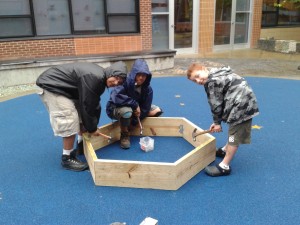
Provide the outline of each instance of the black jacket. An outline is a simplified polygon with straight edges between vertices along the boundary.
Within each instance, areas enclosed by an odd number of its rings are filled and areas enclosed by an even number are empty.
[[[103,68],[95,64],[91,63],[81,62],[73,63],[61,65],[56,66],[49,69],[42,73],[37,79],[36,84],[40,87],[50,92],[62,95],[70,99],[79,100],[79,108],[82,119],[83,125],[88,132],[93,132],[97,130],[97,126],[99,121],[101,110],[100,101],[100,97],[105,90],[107,77]]]

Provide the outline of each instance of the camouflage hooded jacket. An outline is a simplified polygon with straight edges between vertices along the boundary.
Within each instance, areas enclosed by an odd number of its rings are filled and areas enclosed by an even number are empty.
[[[213,117],[214,124],[219,124],[223,121],[229,124],[234,125],[241,123],[250,119],[259,114],[259,112],[256,97],[253,92],[252,88],[250,87],[245,79],[236,74],[231,71],[230,67],[225,67],[221,68],[215,68],[211,69],[209,73],[208,80],[204,86]]]

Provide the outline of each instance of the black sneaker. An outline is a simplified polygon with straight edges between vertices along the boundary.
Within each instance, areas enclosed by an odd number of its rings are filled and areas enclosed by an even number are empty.
[[[83,155],[84,153],[83,145],[83,141],[82,140],[79,144],[78,142],[75,150],[76,152],[76,155]]]
[[[225,176],[230,175],[231,171],[231,170],[230,166],[229,169],[225,169],[221,168],[218,164],[215,166],[207,166],[205,169],[206,174],[213,177],[220,176]]]
[[[216,153],[216,157],[223,158],[225,157],[226,153],[226,152],[221,149],[223,148],[218,148],[220,149],[217,149]]]
[[[73,155],[75,154],[72,154],[74,151],[70,154],[72,155],[62,155],[62,159],[61,164],[63,168],[74,171],[83,171],[87,169],[88,169],[88,164],[84,162],[82,162],[76,158],[77,157]]]

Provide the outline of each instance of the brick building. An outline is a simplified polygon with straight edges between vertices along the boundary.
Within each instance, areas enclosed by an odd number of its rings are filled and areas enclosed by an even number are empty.
[[[261,33],[262,17],[262,10],[268,0],[179,0],[62,0],[58,1],[44,0],[0,0],[0,61],[11,60],[20,60],[50,57],[70,57],[150,50],[156,50],[175,49],[177,54],[188,53],[204,54],[225,49],[232,49],[251,48],[255,47]],[[296,23],[299,27],[300,22],[296,14]]]
[[[69,56],[76,56],[137,51],[155,49],[178,49],[178,53],[182,52],[195,53],[204,53],[213,51],[214,47],[215,7],[215,2],[210,0],[187,0],[179,1],[157,0],[83,0],[79,1],[71,0],[51,1],[39,0],[0,0],[0,60]],[[257,0],[245,1],[248,5],[247,14],[250,31],[244,47],[251,47],[255,45],[260,33],[262,0]],[[223,36],[224,41],[228,40]],[[218,37],[221,41],[222,37]]]

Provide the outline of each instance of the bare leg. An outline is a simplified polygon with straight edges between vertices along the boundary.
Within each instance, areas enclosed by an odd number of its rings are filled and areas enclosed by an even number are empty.
[[[226,154],[222,162],[226,165],[230,165],[230,163],[232,160],[238,149],[238,146],[234,146],[226,144],[225,150],[226,148]]]
[[[74,135],[67,137],[63,137],[63,147],[65,150],[69,150],[73,149],[74,144],[76,135]]]

